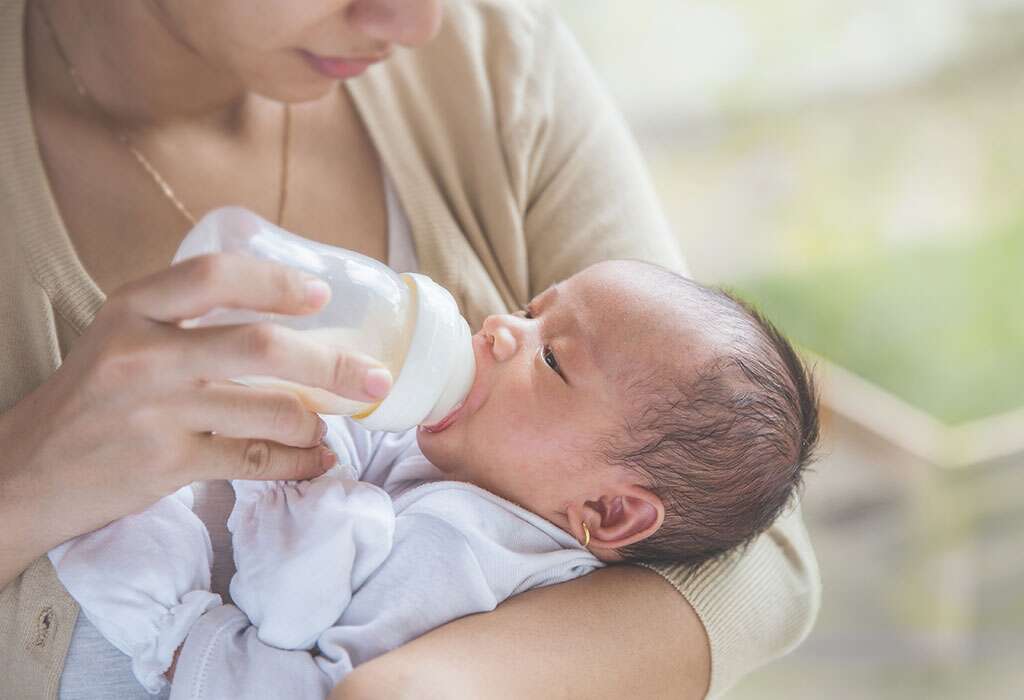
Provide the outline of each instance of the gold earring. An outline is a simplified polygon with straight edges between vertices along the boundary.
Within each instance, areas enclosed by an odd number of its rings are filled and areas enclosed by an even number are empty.
[[[582,526],[585,536],[582,545],[585,548],[587,548],[590,542],[591,538],[591,534],[587,525],[584,521],[582,524]]]

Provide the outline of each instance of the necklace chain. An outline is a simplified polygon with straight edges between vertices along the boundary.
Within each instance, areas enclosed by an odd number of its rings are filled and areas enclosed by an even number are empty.
[[[115,138],[127,148],[137,162],[190,226],[196,226],[197,218],[180,199],[167,181],[144,154],[134,144],[129,133],[114,126],[115,121],[92,94],[87,90],[78,72],[59,39],[48,12],[43,6],[43,2],[38,2],[40,14],[56,50],[61,59],[76,90],[80,96],[91,103],[104,119]],[[288,193],[288,181],[291,128],[291,105],[284,102],[281,144],[281,157],[278,204],[276,220],[277,225],[282,224]]]

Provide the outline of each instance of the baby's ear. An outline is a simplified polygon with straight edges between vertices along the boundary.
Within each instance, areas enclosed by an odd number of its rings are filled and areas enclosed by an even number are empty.
[[[591,546],[595,548],[610,549],[618,549],[644,540],[659,529],[664,519],[665,512],[663,503],[659,497],[647,489],[637,485],[616,485],[613,490],[596,501],[589,501],[584,504],[584,519],[591,533]]]

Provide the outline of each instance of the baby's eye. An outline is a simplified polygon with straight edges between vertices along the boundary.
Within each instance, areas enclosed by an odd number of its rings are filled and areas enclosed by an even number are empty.
[[[561,371],[556,358],[550,346],[544,346],[542,352],[542,358],[547,365],[561,376]]]
[[[529,306],[525,306],[519,311],[523,317],[527,319],[532,319],[534,318],[529,308]]]

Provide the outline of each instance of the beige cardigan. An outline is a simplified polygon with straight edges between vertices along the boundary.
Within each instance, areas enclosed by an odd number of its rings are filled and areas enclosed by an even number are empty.
[[[566,29],[544,9],[518,0],[449,0],[441,36],[424,49],[401,53],[348,86],[408,215],[421,269],[452,291],[474,328],[488,314],[522,306],[532,294],[597,260],[612,258],[642,258],[682,269],[682,264],[632,141]],[[103,295],[78,262],[51,195],[33,132],[23,73],[23,0],[0,0],[0,412],[6,409],[48,377],[103,303]],[[752,668],[791,649],[807,634],[817,613],[820,585],[813,554],[798,512],[783,519],[745,551],[695,570],[682,567],[654,567],[691,602],[707,629],[712,655],[711,696],[719,693]],[[78,610],[42,556],[0,594],[0,698],[54,698]]]

